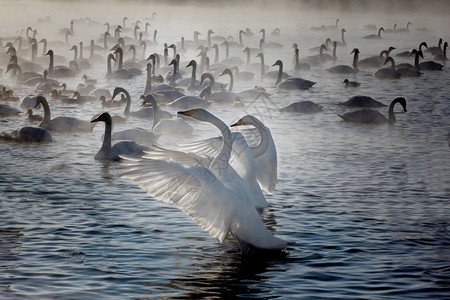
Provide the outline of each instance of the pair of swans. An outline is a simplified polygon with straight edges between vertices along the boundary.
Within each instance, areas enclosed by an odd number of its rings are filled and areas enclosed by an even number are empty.
[[[247,182],[230,167],[230,160],[232,153],[233,138],[230,130],[225,123],[204,109],[195,109],[187,111],[179,112],[180,115],[192,117],[200,121],[209,122],[218,128],[222,134],[222,141],[220,151],[206,168],[195,159],[190,159],[193,163],[182,163],[169,159],[154,159],[147,156],[135,159],[127,158],[123,166],[123,176],[131,179],[156,199],[171,203],[184,212],[213,237],[222,242],[230,232],[239,243],[243,254],[253,248],[258,249],[279,251],[285,249],[287,243],[283,240],[272,235],[267,229],[261,219],[256,208],[255,198]],[[191,156],[184,154],[183,159],[188,160]]]

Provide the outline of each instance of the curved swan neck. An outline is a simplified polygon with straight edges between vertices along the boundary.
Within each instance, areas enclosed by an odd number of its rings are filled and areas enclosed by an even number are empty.
[[[43,107],[44,111],[44,115],[43,120],[40,125],[40,127],[42,127],[46,125],[51,119],[51,114],[49,106],[47,101],[45,98],[38,96],[36,100],[36,104],[41,103]]]
[[[403,107],[405,112],[406,112],[406,101],[403,99],[405,98],[397,98],[393,100],[389,106],[388,113],[389,113],[388,118],[388,122],[389,124],[393,124],[397,121],[396,120],[394,112],[394,107],[396,103],[400,103]]]
[[[234,84],[234,77],[232,72],[231,71],[226,73],[230,76],[230,79],[229,92],[233,92],[232,91]]]
[[[278,85],[281,81],[282,80],[283,66],[282,62],[280,62],[279,67],[278,75],[277,80],[275,84],[276,85]]]
[[[215,157],[210,166],[210,170],[217,168],[220,174],[227,174],[228,168],[228,163],[231,155],[232,145],[232,139],[231,132],[229,128],[223,121],[212,115],[207,121],[208,122],[214,125],[221,131],[223,139],[223,144],[220,153]]]
[[[126,106],[124,110],[124,114],[126,117],[130,114],[131,100],[130,94],[124,89],[122,88],[116,88],[117,92],[117,94],[121,92],[125,94],[126,98]]]
[[[260,134],[261,139],[259,144],[258,145],[254,147],[250,147],[254,157],[256,158],[264,154],[267,150],[269,146],[269,135],[268,130],[260,120],[252,116],[248,116],[251,120],[252,124],[257,128]]]

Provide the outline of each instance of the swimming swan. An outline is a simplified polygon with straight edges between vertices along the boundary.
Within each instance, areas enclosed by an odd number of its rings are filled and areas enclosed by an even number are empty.
[[[388,112],[389,112],[388,119],[383,115],[377,111],[368,108],[346,113],[342,115],[337,115],[345,121],[355,123],[379,124],[387,123],[391,125],[395,123],[396,119],[393,110],[396,103],[400,103],[406,113],[406,101],[404,97],[400,97],[394,99],[389,106]]]
[[[105,122],[105,131],[102,145],[101,147],[94,157],[94,159],[99,160],[113,160],[115,161],[120,160],[120,155],[135,156],[139,156],[143,154],[144,150],[148,150],[148,148],[140,145],[132,141],[121,141],[114,144],[114,146],[111,146],[112,118],[108,112],[104,112],[90,122],[92,123],[101,121]]]
[[[190,116],[198,120],[208,122],[214,125],[222,132],[223,142],[221,150],[212,162],[209,168],[195,165],[187,166],[171,161],[157,160],[146,157],[139,159],[126,159],[123,165],[123,176],[131,179],[156,199],[166,202],[170,202],[189,216],[199,225],[213,237],[222,242],[230,232],[238,242],[243,253],[248,252],[251,248],[278,251],[282,250],[288,245],[285,241],[274,236],[268,231],[254,206],[254,199],[248,185],[239,177],[230,178],[229,173],[229,161],[232,149],[232,136],[229,127],[215,116],[203,109],[195,109],[178,113],[181,115]]]
[[[277,60],[273,65],[274,66],[278,65],[279,67],[278,76],[277,80],[275,84],[279,89],[308,89],[317,83],[297,77],[293,78],[291,77],[281,82],[283,69],[283,64],[281,60]]]
[[[35,108],[40,104],[44,107],[44,116],[43,120],[39,126],[46,129],[50,131],[63,132],[91,132],[93,127],[88,121],[84,121],[73,117],[58,117],[51,119],[50,109],[46,98],[39,94],[36,99]]]

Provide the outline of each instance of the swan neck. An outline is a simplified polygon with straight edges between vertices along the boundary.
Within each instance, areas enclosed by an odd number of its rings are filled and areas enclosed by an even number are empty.
[[[396,121],[395,115],[394,112],[394,108],[395,104],[399,102],[396,98],[395,100],[393,100],[389,106],[388,113],[388,123],[391,124],[395,123]]]
[[[234,77],[232,73],[232,72],[229,73],[230,79],[229,93],[230,92],[232,92],[234,84]]]
[[[38,101],[42,104],[44,111],[44,115],[43,120],[40,125],[40,127],[44,127],[49,121],[50,123],[51,118],[51,114],[50,109],[48,103],[45,99],[40,99],[40,101]]]
[[[267,150],[269,146],[269,134],[268,130],[261,121],[251,116],[253,124],[258,130],[260,134],[261,139],[259,144],[258,145],[254,147],[250,147],[254,157],[256,158],[264,154]]]
[[[124,93],[126,97],[126,106],[124,110],[124,115],[127,117],[130,113],[131,102],[131,98],[129,94],[125,89],[121,89],[120,91]]]
[[[191,79],[190,83],[189,88],[195,88],[196,74],[197,65],[195,64],[193,64],[192,67],[192,72]]]
[[[261,62],[261,78],[264,78],[265,76],[265,69],[264,56],[262,55],[260,56]]]
[[[110,152],[111,150],[111,141],[112,125],[111,120],[107,120],[109,121],[105,121],[105,128],[104,137],[103,141],[102,146],[99,151],[100,153],[104,153],[106,154]]]
[[[217,156],[215,157],[210,166],[210,170],[217,170],[219,174],[223,175],[227,174],[228,170],[228,165],[231,153],[232,147],[232,137],[231,132],[228,126],[222,121],[216,117],[211,115],[208,121],[209,122],[217,127],[221,131],[223,139],[223,142],[221,150]]]
[[[276,85],[277,85],[281,82],[282,78],[283,66],[281,63],[279,66],[279,68],[277,80],[275,84]]]
[[[160,123],[160,111],[158,106],[157,103],[153,97],[150,101],[151,101],[153,109],[153,121],[152,130],[154,129],[156,125]]]
[[[215,47],[215,57],[214,62],[216,65],[219,61],[219,48],[217,47]]]
[[[49,56],[50,56],[49,61],[48,75],[51,76],[52,76],[53,73],[54,61],[53,53],[50,53]]]
[[[144,96],[145,96],[151,93],[152,87],[151,76],[152,78],[152,67],[149,63],[147,66],[147,74],[146,83],[144,91]]]
[[[358,64],[359,56],[358,52],[356,52],[354,53],[353,64],[353,68],[356,70],[358,70],[358,66],[357,66]]]

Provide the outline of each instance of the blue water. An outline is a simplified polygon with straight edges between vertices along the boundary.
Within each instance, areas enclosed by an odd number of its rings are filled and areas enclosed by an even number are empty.
[[[270,80],[260,81],[258,73],[252,82],[235,82],[235,92],[260,84],[273,94],[267,102],[246,102],[245,109],[215,104],[208,109],[229,124],[248,113],[258,116],[271,130],[278,152],[278,182],[274,194],[265,196],[271,205],[262,215],[267,227],[279,237],[288,241],[287,254],[275,256],[255,255],[243,257],[236,242],[228,238],[223,244],[212,238],[183,213],[170,205],[153,199],[129,180],[120,177],[120,164],[96,162],[93,157],[100,146],[104,127],[100,123],[92,133],[63,134],[53,133],[53,143],[42,145],[25,145],[8,142],[0,142],[0,298],[61,299],[149,298],[154,299],[202,298],[236,299],[240,298],[325,299],[444,299],[450,297],[450,147],[449,70],[425,73],[420,78],[381,81],[372,77],[373,70],[363,70],[352,78],[362,83],[359,89],[343,89],[342,82],[345,76],[331,74],[324,70],[332,63],[296,75],[318,82],[308,91],[279,92]],[[192,9],[173,8],[171,12],[161,7],[152,26],[159,29],[158,44],[146,52],[162,51],[163,42],[178,42],[182,34],[191,39],[192,30],[200,30],[205,38],[207,29],[212,28],[219,34],[237,36],[238,29],[250,26],[256,37],[247,41],[253,46],[257,45],[259,29],[281,27],[280,37],[266,36],[285,45],[278,53],[266,51],[266,65],[283,58],[286,71],[292,74],[292,43],[298,42],[303,56],[314,54],[306,49],[321,44],[328,36],[338,39],[341,35],[336,32],[316,33],[308,27],[334,23],[336,14],[309,16],[300,21],[290,14],[267,21],[268,11],[254,16],[239,15],[233,25],[222,15],[214,17],[218,9],[204,9],[205,19],[196,19]],[[362,26],[369,23],[390,24],[398,21],[392,17],[348,14],[340,13],[340,21],[347,30],[347,48],[338,48],[338,64],[351,64],[350,50],[358,46],[362,58],[379,53],[380,49],[393,45],[400,52],[417,46],[423,40],[434,46],[439,38],[450,40],[446,18],[427,19],[415,14],[409,18],[417,27],[428,27],[426,31],[411,30],[409,34],[386,35],[382,41],[361,41],[362,35],[370,34]],[[407,114],[396,108],[397,123],[393,125],[356,125],[343,122],[337,115],[350,110],[336,104],[356,94],[371,96],[386,104],[401,95],[407,99]],[[65,4],[79,12],[78,17],[91,16],[99,25],[75,25],[80,31],[70,38],[73,43],[99,37],[106,28],[102,25],[106,20],[118,25],[126,12],[131,23],[144,16],[142,11],[123,6],[116,18],[95,16],[89,5],[77,7]],[[17,30],[31,26],[42,30],[38,37],[64,38],[56,33],[58,28],[65,27],[75,15],[61,16],[53,12],[51,24],[31,23],[23,14],[12,28],[2,28],[2,36],[14,36]],[[104,79],[106,63],[94,67],[89,76],[99,80],[98,87],[112,88],[122,86],[129,90],[133,100],[132,110],[138,108],[138,98],[146,84],[144,76],[129,81],[109,82]],[[51,104],[52,116],[73,115],[86,120],[102,110],[99,102],[72,107],[56,101]],[[190,136],[179,138],[162,137],[161,143],[174,147],[178,143],[198,140],[218,135],[219,131],[206,124],[195,123],[196,131]],[[311,100],[324,106],[322,113],[308,115],[278,112],[279,108],[298,100]],[[25,116],[1,119],[0,131],[12,131],[28,124]],[[116,125],[117,129],[151,125],[133,118],[126,125]],[[32,92],[32,87],[14,87],[16,96],[24,96]],[[197,51],[182,54],[183,62],[195,58]],[[71,89],[80,83],[81,76],[67,81]],[[13,86],[9,75],[1,74],[2,83]],[[58,52],[72,59],[73,53],[63,49]],[[28,14],[37,20],[37,12],[30,8]],[[240,51],[233,50],[231,54],[246,59]],[[109,110],[119,115],[123,108]],[[180,18],[166,20],[174,13]],[[379,110],[387,116],[387,108]]]

